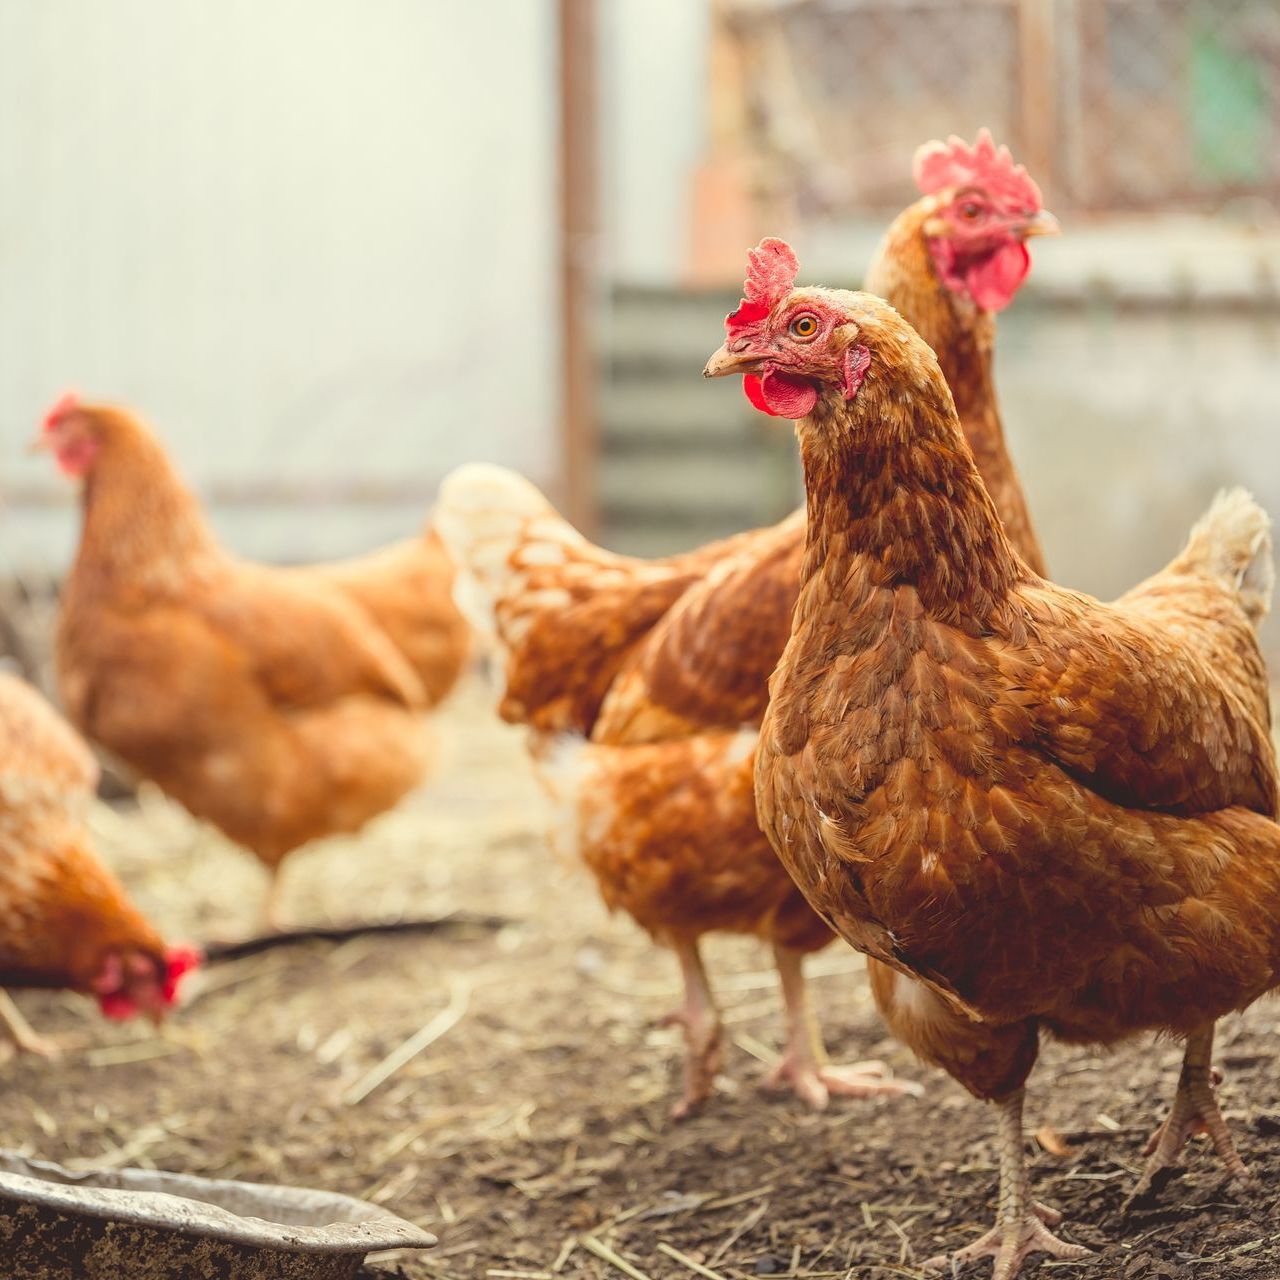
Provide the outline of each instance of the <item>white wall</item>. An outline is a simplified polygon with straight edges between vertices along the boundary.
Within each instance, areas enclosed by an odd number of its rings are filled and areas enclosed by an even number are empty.
[[[237,509],[214,513],[229,541],[258,556],[332,555],[412,528],[442,472],[467,457],[500,459],[546,482],[557,469],[556,399],[554,10],[550,0],[375,0],[110,0],[0,0],[0,482],[7,491],[55,484],[47,461],[22,454],[42,411],[64,387],[139,405],[161,429],[197,487],[278,483],[395,486],[420,494],[393,507],[353,509],[330,520]],[[7,517],[0,527],[0,564],[62,563],[72,542],[69,509]]]
[[[603,23],[602,55],[604,164],[605,263],[613,279],[668,285],[681,276],[688,253],[689,182],[705,151],[707,51],[709,9],[706,0],[600,0]]]

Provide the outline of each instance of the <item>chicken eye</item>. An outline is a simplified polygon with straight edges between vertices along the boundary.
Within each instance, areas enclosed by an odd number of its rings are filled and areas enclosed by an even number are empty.
[[[792,337],[803,341],[812,339],[819,331],[819,322],[817,317],[810,313],[803,313],[792,320],[789,326],[789,333]]]
[[[960,206],[960,212],[963,218],[967,220],[972,220],[978,217],[982,211],[982,207],[978,204],[973,202],[966,202]]]

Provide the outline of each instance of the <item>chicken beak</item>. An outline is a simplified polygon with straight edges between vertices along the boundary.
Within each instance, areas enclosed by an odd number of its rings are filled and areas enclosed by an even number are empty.
[[[1029,238],[1037,236],[1054,236],[1060,234],[1062,228],[1057,218],[1047,210],[1042,209],[1031,218],[1022,224],[1021,233],[1024,238]]]
[[[703,371],[704,378],[715,378],[752,372],[759,363],[760,357],[749,349],[731,351],[727,342],[717,350],[708,361]]]
[[[28,442],[27,451],[30,454],[49,452],[53,450],[53,443],[50,437],[46,433],[42,432]]]

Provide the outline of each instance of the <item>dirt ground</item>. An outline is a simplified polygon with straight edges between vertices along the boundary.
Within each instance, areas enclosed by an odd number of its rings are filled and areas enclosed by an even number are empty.
[[[510,918],[506,926],[282,948],[209,969],[192,985],[190,1005],[162,1031],[106,1025],[75,996],[21,995],[30,1019],[67,1046],[58,1062],[12,1061],[0,1103],[0,1135],[7,1146],[79,1167],[134,1164],[216,1176],[311,1185],[369,1198],[431,1228],[441,1239],[435,1252],[376,1262],[375,1273],[434,1280],[539,1277],[915,1277],[921,1259],[964,1243],[990,1223],[995,1175],[989,1115],[958,1088],[887,1040],[870,1001],[860,958],[836,944],[809,962],[830,1048],[837,1061],[877,1057],[928,1087],[922,1099],[839,1101],[821,1115],[757,1087],[782,1035],[779,1004],[764,948],[748,940],[718,939],[708,952],[732,1038],[720,1097],[701,1117],[676,1125],[666,1115],[678,1084],[678,1033],[655,1025],[679,997],[675,965],[626,919],[608,919],[583,871],[557,865],[542,843],[545,811],[524,759],[520,734],[497,725],[478,681],[463,690],[442,716],[443,759],[437,779],[413,802],[362,835],[297,856],[290,871],[288,909],[298,922],[471,912]],[[1065,1235],[1098,1251],[1091,1263],[1033,1262],[1023,1274],[1078,1273],[1099,1280],[1180,1280],[1184,1277],[1280,1277],[1280,1100],[1277,1005],[1265,1002],[1220,1029],[1224,1107],[1258,1182],[1248,1193],[1229,1188],[1203,1142],[1152,1204],[1123,1213],[1144,1138],[1172,1094],[1180,1054],[1174,1045],[1142,1043],[1105,1055],[1048,1046],[1031,1085],[1029,1129],[1051,1126],[1068,1146],[1033,1144],[1036,1193],[1066,1213]],[[206,938],[249,930],[264,883],[255,863],[158,797],[144,794],[137,805],[95,813],[100,842],[146,909],[175,937]],[[440,1033],[431,1045],[359,1101],[351,1097],[385,1057],[429,1023]]]

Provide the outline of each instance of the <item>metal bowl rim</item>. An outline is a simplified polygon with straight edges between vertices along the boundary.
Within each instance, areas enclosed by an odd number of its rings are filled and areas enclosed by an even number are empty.
[[[51,1162],[28,1159],[10,1151],[0,1150],[0,1201],[33,1204],[68,1215],[128,1223],[176,1235],[294,1253],[319,1254],[353,1254],[403,1248],[427,1248],[437,1243],[435,1236],[381,1207],[338,1193],[282,1185],[211,1179],[193,1175],[127,1168],[77,1172]],[[361,1218],[312,1227],[287,1225],[264,1218],[240,1215],[190,1195],[195,1190],[233,1189],[240,1194],[259,1190],[286,1202],[303,1198],[357,1211]],[[143,1197],[172,1197],[193,1208],[195,1218],[208,1214],[206,1222],[184,1223],[165,1217],[157,1208],[138,1202]],[[168,1189],[153,1187],[103,1186],[93,1181],[104,1174],[127,1183],[132,1176],[168,1184]],[[77,1193],[93,1192],[92,1200]]]

